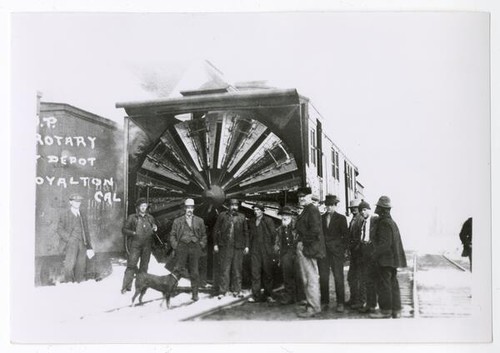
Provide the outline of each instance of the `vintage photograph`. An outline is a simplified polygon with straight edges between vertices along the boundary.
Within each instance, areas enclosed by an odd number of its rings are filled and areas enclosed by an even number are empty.
[[[29,206],[12,226],[12,341],[17,343],[374,342],[483,342],[491,340],[490,86],[489,17],[487,13],[387,13],[294,13],[168,14],[28,13],[12,15],[12,80],[13,142],[19,136],[19,161],[13,184],[29,185],[18,194]]]

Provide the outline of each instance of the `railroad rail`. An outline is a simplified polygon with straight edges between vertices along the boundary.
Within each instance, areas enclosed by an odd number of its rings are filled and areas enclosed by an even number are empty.
[[[455,261],[449,258],[447,255],[443,253],[442,256],[453,265],[459,269],[465,272],[469,271]]]

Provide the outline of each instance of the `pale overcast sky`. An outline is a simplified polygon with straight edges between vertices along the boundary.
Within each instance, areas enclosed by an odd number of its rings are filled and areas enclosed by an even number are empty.
[[[35,97],[35,90],[42,91],[44,101],[68,103],[119,122],[125,112],[114,107],[116,102],[157,98],[156,92],[146,91],[144,83],[154,81],[162,95],[173,89],[189,67],[208,59],[223,72],[228,81],[267,80],[271,85],[282,88],[296,88],[311,100],[325,118],[325,130],[359,168],[359,180],[365,185],[368,201],[374,204],[383,193],[393,198],[393,214],[410,246],[429,236],[453,235],[458,246],[458,231],[466,217],[473,216],[486,225],[489,208],[489,84],[488,19],[485,14],[437,13],[332,13],[326,14],[166,15],[18,15],[13,18],[12,47],[13,109],[24,104],[31,104],[27,97]]]

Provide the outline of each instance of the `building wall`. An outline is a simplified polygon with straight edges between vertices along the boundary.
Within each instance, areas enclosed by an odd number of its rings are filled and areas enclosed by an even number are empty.
[[[47,284],[58,279],[63,250],[62,245],[56,232],[59,214],[69,207],[69,196],[75,192],[85,197],[80,208],[87,214],[90,234],[97,255],[93,262],[99,262],[104,253],[121,252],[123,248],[123,238],[121,232],[124,211],[123,192],[123,132],[114,122],[65,104],[49,103],[41,102],[40,107],[36,140],[37,147],[36,204],[35,253],[36,259],[36,284]]]

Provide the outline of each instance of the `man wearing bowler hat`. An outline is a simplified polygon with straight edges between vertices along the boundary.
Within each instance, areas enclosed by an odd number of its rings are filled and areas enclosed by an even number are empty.
[[[370,318],[397,318],[401,317],[401,300],[399,284],[397,278],[397,269],[403,267],[407,267],[406,257],[398,227],[392,218],[390,212],[392,207],[390,198],[386,196],[381,196],[378,201],[376,206],[375,213],[379,215],[376,230],[372,239],[373,247],[372,258],[376,265],[378,274],[378,282],[377,289],[380,312],[370,314]]]
[[[238,199],[230,199],[229,204],[229,210],[221,212],[218,217],[213,231],[214,247],[214,252],[220,254],[220,262],[221,266],[218,293],[219,291],[219,299],[225,296],[229,295],[229,289],[231,288],[234,296],[240,298],[244,297],[241,291],[242,285],[242,277],[243,255],[249,253],[249,242],[247,221],[244,215],[238,211],[239,203]],[[231,276],[231,286],[230,283],[230,274]]]
[[[271,296],[272,292],[272,282],[273,254],[276,235],[276,230],[272,219],[264,214],[265,208],[262,203],[258,203],[253,206],[255,217],[249,221],[250,249],[251,258],[252,296],[248,302],[266,301],[270,303],[276,302]],[[261,281],[264,288],[264,296],[261,295]]]
[[[297,194],[299,201],[299,205],[304,208],[297,219],[296,228],[298,233],[297,254],[306,300],[306,306],[305,311],[298,313],[298,316],[304,318],[314,317],[321,312],[320,291],[319,274],[317,260],[324,258],[326,253],[320,212],[317,207],[313,204],[311,187],[303,187],[298,190]]]
[[[172,247],[176,253],[176,264],[173,272],[178,276],[183,273],[187,263],[189,265],[189,273],[192,291],[192,301],[199,301],[198,293],[199,289],[199,259],[207,243],[206,227],[202,218],[194,215],[194,200],[190,198],[185,200],[184,206],[185,208],[185,214],[175,219],[173,223],[170,235],[170,242]]]
[[[345,299],[344,276],[343,266],[344,260],[344,254],[348,240],[348,229],[346,217],[336,212],[337,205],[340,200],[334,195],[326,195],[325,200],[325,205],[327,209],[326,213],[322,217],[322,224],[326,247],[326,257],[318,261],[320,277],[321,297],[321,304],[328,307],[330,301],[329,282],[330,270],[332,270],[334,279],[336,296],[336,312],[343,312]]]
[[[127,267],[125,271],[121,293],[123,294],[130,291],[135,274],[139,271],[143,273],[147,273],[149,263],[152,249],[153,234],[157,231],[158,228],[154,217],[148,213],[149,204],[146,198],[140,198],[136,200],[136,212],[128,217],[123,227],[122,231],[124,235],[130,238],[129,247],[129,252],[127,260]],[[137,266],[140,260],[139,269]]]
[[[88,223],[87,218],[80,208],[83,197],[78,194],[72,194],[69,198],[69,209],[67,209],[60,215],[57,227],[57,233],[61,239],[64,250],[64,274],[66,282],[80,282],[85,281],[87,258],[92,258],[94,254],[88,229]]]

